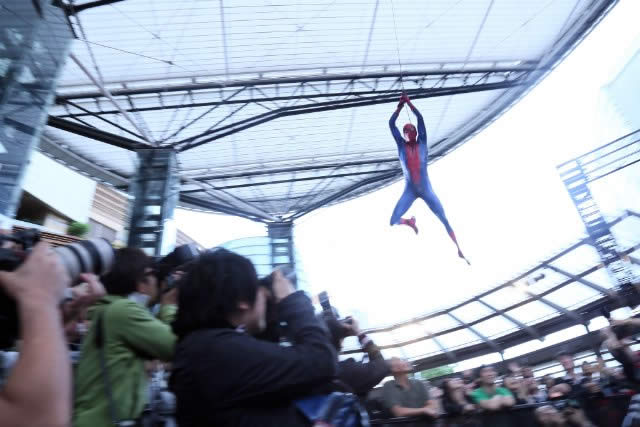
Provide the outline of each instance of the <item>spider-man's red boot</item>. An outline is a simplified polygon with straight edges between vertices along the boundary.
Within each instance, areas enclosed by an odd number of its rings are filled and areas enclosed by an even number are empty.
[[[406,225],[412,228],[417,235],[418,233],[418,229],[416,225],[416,221],[415,217],[411,217],[410,219],[406,219],[402,218],[400,220],[400,224]]]
[[[469,261],[464,255],[461,250],[458,244],[457,239],[453,230],[450,230],[448,233],[451,239],[452,239],[456,246],[458,250],[458,256],[468,263],[468,265],[471,265]]]

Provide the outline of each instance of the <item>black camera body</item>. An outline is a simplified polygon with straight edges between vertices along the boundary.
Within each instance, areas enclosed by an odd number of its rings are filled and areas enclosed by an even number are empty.
[[[293,267],[286,265],[278,268],[285,278],[287,278],[292,283],[295,289],[298,289],[297,276],[295,270]],[[265,287],[271,291],[273,287],[273,273],[272,273],[260,279],[260,285]]]
[[[73,284],[77,281],[80,273],[93,273],[99,275],[107,273],[111,268],[114,261],[115,253],[110,243],[104,239],[92,239],[77,242],[66,246],[60,246],[54,249],[61,262],[67,270]],[[19,231],[12,235],[0,235],[0,271],[13,271],[27,258],[34,245],[41,240],[39,230],[29,229]],[[12,347],[18,335],[19,327],[19,320],[15,301],[0,288],[0,350]],[[12,243],[13,247],[9,248],[5,247],[5,243]]]
[[[282,331],[282,326],[278,321],[275,304],[270,298],[267,302],[267,311],[266,315],[267,325],[266,329],[256,337],[262,340],[274,342],[279,342],[283,336]],[[279,268],[280,272],[292,283],[295,289],[298,289],[297,276],[295,270],[293,267],[287,265]],[[259,280],[259,285],[266,288],[272,292],[273,290],[273,272]]]
[[[155,271],[159,283],[165,282],[165,286],[162,290],[163,294],[176,287],[177,281],[173,276],[172,273],[181,269],[187,270],[189,264],[195,260],[200,254],[200,252],[195,244],[183,244],[185,245],[178,246],[169,254],[159,259],[155,263]]]
[[[338,352],[340,351],[342,346],[342,340],[350,335],[351,331],[344,326],[353,324],[353,319],[349,317],[341,319],[337,310],[331,305],[328,294],[327,292],[323,291],[318,296],[319,302],[322,308],[322,312],[319,317],[324,322],[330,337],[332,343]]]

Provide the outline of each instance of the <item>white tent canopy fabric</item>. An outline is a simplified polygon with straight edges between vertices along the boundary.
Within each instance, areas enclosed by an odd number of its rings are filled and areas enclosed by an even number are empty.
[[[402,90],[409,92],[426,120],[431,160],[437,160],[476,133],[513,104],[583,38],[613,4],[614,0],[439,0],[423,2],[404,0],[304,0],[295,2],[251,0],[239,2],[184,0],[125,0],[80,11],[68,17],[78,38],[71,51],[76,61],[69,61],[58,83],[56,105],[52,108],[43,151],[97,178],[123,188],[136,169],[135,148],[147,147],[177,149],[182,179],[181,205],[213,211],[216,191],[234,196],[223,197],[241,216],[248,204],[283,220],[298,218],[316,208],[346,200],[392,183],[401,177],[394,144],[386,123]],[[401,121],[414,120],[403,113]]]

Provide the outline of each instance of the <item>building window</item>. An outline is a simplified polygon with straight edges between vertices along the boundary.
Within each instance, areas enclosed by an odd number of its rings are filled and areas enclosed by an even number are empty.
[[[104,238],[110,242],[113,242],[116,238],[117,231],[113,229],[106,226],[92,219],[89,219],[89,223],[90,229],[88,234],[90,238]]]

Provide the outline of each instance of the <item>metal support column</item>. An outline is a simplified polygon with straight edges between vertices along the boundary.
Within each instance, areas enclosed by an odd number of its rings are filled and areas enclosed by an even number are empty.
[[[579,158],[559,166],[558,169],[569,194],[584,224],[587,232],[602,261],[607,267],[608,272],[619,288],[631,285],[633,281],[633,274],[627,262],[620,257],[618,244],[592,195],[588,185],[592,180],[584,168],[582,159]]]
[[[293,244],[293,222],[275,222],[273,223],[268,223],[267,226],[268,235],[271,249],[271,259],[272,267],[276,268],[287,265],[295,269],[295,262]]]
[[[54,99],[56,82],[68,54],[72,33],[63,11],[45,1],[8,0],[3,2],[0,12],[0,92],[0,219],[7,222],[15,216],[22,192],[21,185],[31,154],[38,145],[41,131],[46,124],[48,109]]]
[[[175,245],[176,231],[173,216],[178,199],[180,182],[177,167],[176,152],[171,149],[146,149],[138,151],[139,164],[137,174],[131,183],[130,194],[135,198],[131,211],[128,246],[141,248],[151,255],[159,256],[170,252]]]

